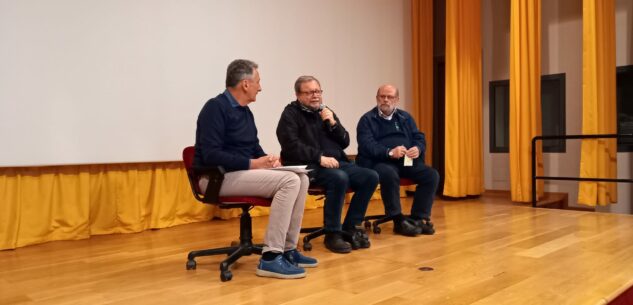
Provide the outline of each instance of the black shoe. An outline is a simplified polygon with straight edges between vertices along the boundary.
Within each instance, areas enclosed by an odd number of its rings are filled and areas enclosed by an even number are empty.
[[[325,233],[324,243],[327,249],[333,252],[338,253],[348,253],[352,251],[352,246],[347,242],[343,238],[341,232],[335,232],[331,233]]]
[[[349,229],[344,229],[345,235],[344,237],[346,241],[350,242],[351,245],[354,251],[360,248],[369,248],[371,244],[367,235],[364,229],[356,227]]]
[[[344,240],[345,241],[351,245],[352,250],[356,250],[360,248],[360,244],[358,240],[355,235],[355,232],[352,230],[346,230],[344,229],[342,233],[342,236]]]
[[[433,224],[430,220],[426,219],[418,220],[414,220],[410,219],[420,231],[420,234],[427,235],[433,235],[435,232]]]
[[[394,226],[393,229],[394,233],[406,236],[414,237],[420,234],[420,229],[414,224],[408,220],[403,220],[398,222],[394,222]]]

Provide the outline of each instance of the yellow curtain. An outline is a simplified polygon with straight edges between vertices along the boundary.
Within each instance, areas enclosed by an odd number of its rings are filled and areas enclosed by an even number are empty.
[[[616,102],[615,21],[615,13],[614,0],[583,0],[583,78],[582,82],[583,94],[583,119],[582,130],[583,134],[617,134],[616,117]],[[582,141],[581,150],[580,177],[593,178],[617,178],[617,148],[616,139],[591,139]],[[596,182],[580,182],[579,187],[578,202],[589,206],[604,205],[617,202],[617,187],[616,183]]]
[[[184,168],[180,162],[158,163],[90,165],[22,168],[0,168],[0,233],[0,249],[11,249],[27,245],[56,240],[70,240],[87,238],[92,235],[137,232],[152,228],[162,228],[187,223],[208,220],[216,216],[224,219],[239,216],[239,209],[222,210],[210,205],[201,204],[193,198]],[[309,196],[306,203],[306,208],[315,208],[323,205],[322,200],[317,201],[315,197]],[[268,214],[268,209],[257,207],[251,213],[255,216]]]
[[[412,0],[412,69],[413,115],[420,130],[425,133],[426,139],[426,152],[425,161],[427,165],[432,165],[433,123],[433,0]]]
[[[445,142],[446,147],[444,196],[461,197],[468,195],[477,195],[483,193],[482,114],[481,22],[481,0],[446,0],[446,93]]]
[[[531,142],[533,137],[542,135],[541,108],[541,11],[540,0],[511,0],[510,68],[510,119],[509,138],[511,195],[512,201],[527,202],[531,201]],[[542,175],[543,171],[541,142],[539,140],[537,147],[537,175]],[[538,180],[537,185],[537,198],[543,194],[543,180]]]

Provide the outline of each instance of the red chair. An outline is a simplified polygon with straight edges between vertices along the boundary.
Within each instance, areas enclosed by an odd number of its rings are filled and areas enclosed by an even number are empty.
[[[229,255],[220,265],[220,275],[221,281],[229,281],[233,278],[229,267],[241,257],[253,254],[262,254],[262,244],[252,244],[252,222],[249,210],[256,206],[264,206],[269,207],[272,199],[256,197],[220,197],[219,193],[224,177],[224,170],[221,166],[202,169],[193,169],[193,160],[195,150],[193,146],[188,146],[183,151],[183,160],[194,197],[202,203],[215,205],[222,209],[234,209],[239,208],[243,210],[240,219],[240,229],[239,244],[228,247],[191,251],[188,255],[186,266],[186,270],[196,269],[196,263],[195,258],[200,256],[223,255]],[[209,183],[204,194],[201,191],[198,185],[199,177],[206,174],[209,178]]]
[[[373,233],[377,234],[381,234],[381,229],[379,225],[393,220],[393,216],[388,216],[384,215],[373,215],[364,217],[364,222],[365,230],[368,231],[372,228]],[[415,182],[407,178],[400,178],[400,186],[406,186],[415,185]],[[375,220],[372,224],[371,220]]]

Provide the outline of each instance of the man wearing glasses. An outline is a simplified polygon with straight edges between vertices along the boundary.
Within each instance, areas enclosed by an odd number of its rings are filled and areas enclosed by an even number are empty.
[[[432,235],[435,231],[430,220],[431,210],[435,193],[439,182],[439,175],[436,170],[424,164],[426,143],[424,134],[420,132],[410,114],[397,108],[399,100],[399,91],[394,85],[383,85],[378,89],[376,97],[377,106],[372,109],[362,116],[357,127],[358,154],[357,163],[361,166],[373,169],[379,174],[382,198],[385,208],[386,215],[393,217],[394,227],[394,233],[407,236],[416,236],[420,234]],[[417,184],[410,216],[406,217],[402,215],[400,200],[400,177],[405,177],[411,179]]]
[[[282,114],[276,131],[281,147],[281,159],[285,165],[294,165],[307,164],[312,171],[310,173],[311,183],[324,187],[326,191],[324,213],[325,247],[331,251],[337,253],[349,253],[352,249],[367,248],[371,245],[363,229],[357,228],[362,222],[369,202],[378,182],[378,174],[373,170],[359,167],[350,161],[343,150],[349,145],[349,135],[336,115],[323,104],[320,82],[312,76],[301,76],[296,80],[294,88],[297,99],[286,106]],[[346,191],[349,187],[355,192],[352,199],[344,221],[341,226],[341,217]],[[343,231],[350,234],[342,234]]]

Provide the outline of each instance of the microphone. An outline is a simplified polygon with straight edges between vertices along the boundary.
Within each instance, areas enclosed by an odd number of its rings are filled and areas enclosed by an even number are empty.
[[[322,102],[319,106],[318,111],[319,115],[322,111],[322,110],[326,108],[326,107]],[[324,120],[325,124],[328,128],[329,129],[331,129],[332,125],[331,127],[331,123],[328,119]]]

